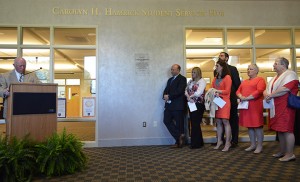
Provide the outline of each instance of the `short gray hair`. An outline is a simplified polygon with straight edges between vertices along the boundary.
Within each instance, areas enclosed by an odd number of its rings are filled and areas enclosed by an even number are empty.
[[[289,63],[289,61],[284,57],[279,57],[278,60],[279,60],[281,65],[284,65],[286,69],[288,69]]]
[[[259,70],[259,66],[258,68],[257,64],[251,64],[248,66],[253,66],[257,72],[258,74]]]

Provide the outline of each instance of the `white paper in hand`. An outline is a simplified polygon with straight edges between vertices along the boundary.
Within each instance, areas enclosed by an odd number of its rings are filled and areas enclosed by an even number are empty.
[[[248,109],[249,101],[243,101],[238,104],[238,109]]]
[[[265,98],[263,101],[263,105],[264,109],[268,109],[273,108],[274,102],[274,100],[272,99],[268,102],[266,102]]]
[[[190,112],[196,111],[197,109],[196,104],[194,103],[188,102],[188,104]]]
[[[213,102],[221,108],[223,108],[226,103],[223,99],[219,97],[215,97],[213,101]]]

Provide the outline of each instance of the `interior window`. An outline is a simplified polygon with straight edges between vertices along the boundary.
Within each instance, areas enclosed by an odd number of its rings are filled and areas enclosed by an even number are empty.
[[[41,27],[25,27],[22,29],[23,33],[23,37],[22,35],[23,44],[28,45],[50,45],[50,28],[48,27],[45,28]]]
[[[294,41],[296,45],[300,45],[300,29],[296,29],[295,31],[291,28],[273,29],[275,28],[257,28],[253,27],[245,28],[206,28],[186,28],[185,34],[186,38],[185,50],[186,52],[186,76],[189,80],[191,76],[191,69],[196,66],[201,68],[203,77],[208,82],[206,90],[211,87],[211,82],[214,77],[213,72],[215,63],[218,59],[219,53],[223,51],[228,52],[230,56],[229,60],[229,64],[237,67],[242,81],[248,78],[247,71],[248,65],[255,62],[260,68],[259,76],[263,77],[267,82],[276,74],[273,70],[273,64],[276,57],[286,57],[290,62],[289,68],[297,70],[299,75],[300,65],[300,48],[295,49],[293,43]],[[215,137],[213,120],[209,117],[208,113],[204,113],[204,117],[202,122],[203,128],[203,133],[204,137]],[[267,114],[264,112],[265,120],[265,131],[267,135],[274,136],[275,132],[271,132],[267,129],[268,121]],[[292,58],[295,53],[296,57],[296,63]],[[295,40],[292,39],[292,32],[295,36]],[[293,65],[297,65],[297,68],[293,68]],[[242,136],[243,136],[243,128],[241,128]],[[247,130],[245,130],[245,134],[247,137]]]
[[[249,29],[228,29],[227,32],[227,41],[228,45],[250,45],[252,43],[251,30]]]
[[[0,27],[0,44],[15,44],[16,46],[17,42],[17,27]]]
[[[291,43],[291,30],[289,29],[257,29],[256,28],[254,38],[255,36],[255,44],[268,45],[290,45]]]
[[[93,82],[96,78],[96,53],[95,49],[55,49],[54,64],[54,71],[56,80],[65,80],[64,82],[60,82],[60,92],[61,98],[66,98],[66,118],[80,118],[84,115],[83,99],[89,97],[95,97],[95,93],[91,92]]]

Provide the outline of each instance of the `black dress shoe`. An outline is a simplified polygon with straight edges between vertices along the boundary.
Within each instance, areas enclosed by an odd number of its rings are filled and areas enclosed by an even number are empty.
[[[202,147],[203,146],[191,146],[188,148],[193,149],[198,149]]]
[[[179,140],[179,142],[178,147],[181,148],[184,146],[185,142],[185,136],[184,135],[180,135]]]
[[[170,148],[174,149],[179,148],[179,145],[177,144],[173,144],[175,145],[171,145]]]
[[[229,148],[234,148],[238,147],[238,144],[234,142],[231,142],[231,147]]]

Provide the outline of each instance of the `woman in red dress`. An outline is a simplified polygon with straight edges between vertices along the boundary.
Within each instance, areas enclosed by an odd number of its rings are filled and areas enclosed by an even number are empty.
[[[256,64],[252,64],[248,66],[247,74],[249,77],[249,79],[243,81],[238,89],[236,93],[239,98],[242,102],[248,102],[248,109],[240,109],[239,112],[240,113],[239,118],[239,124],[244,127],[247,127],[251,145],[244,151],[251,151],[255,150],[254,153],[261,153],[262,149],[263,137],[264,139],[263,130],[263,126],[264,122],[263,115],[263,93],[266,88],[265,80],[261,77],[257,77],[259,70]],[[255,144],[257,139],[257,145]]]
[[[214,96],[222,98],[226,103],[222,108],[218,107],[218,110],[217,110],[215,115],[217,127],[217,143],[216,147],[213,148],[215,149],[219,149],[219,148],[223,143],[222,139],[221,139],[223,131],[223,124],[225,129],[226,141],[225,146],[222,151],[224,152],[228,151],[231,145],[230,143],[231,139],[231,129],[229,121],[230,113],[230,96],[232,81],[231,79],[229,70],[226,62],[219,59],[217,63],[216,64],[216,70],[217,74],[212,83],[212,87],[216,89],[215,93],[216,95]]]
[[[297,159],[296,158],[293,152],[294,148],[295,138],[293,131],[294,131],[295,109],[291,108],[287,106],[289,92],[296,94],[298,90],[298,85],[299,83],[297,74],[294,71],[288,70],[289,61],[285,57],[281,57],[276,59],[273,67],[277,75],[272,78],[268,84],[267,88],[264,93],[264,96],[267,102],[269,102],[274,105],[270,110],[270,129],[277,131],[278,136],[280,145],[280,151],[272,156],[278,158],[281,162],[285,162]]]

